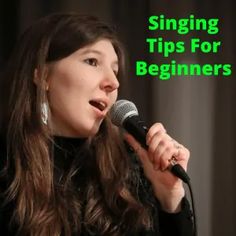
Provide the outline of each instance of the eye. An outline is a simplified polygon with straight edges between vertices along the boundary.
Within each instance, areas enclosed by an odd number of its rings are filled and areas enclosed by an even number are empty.
[[[115,65],[111,67],[113,71],[113,72],[115,75],[116,77],[118,75],[119,69],[118,65]]]
[[[89,58],[84,60],[86,64],[87,63],[89,65],[94,66],[98,66],[98,60],[95,58]]]
[[[114,69],[113,68],[113,72],[115,75],[116,77],[118,74],[118,70]]]

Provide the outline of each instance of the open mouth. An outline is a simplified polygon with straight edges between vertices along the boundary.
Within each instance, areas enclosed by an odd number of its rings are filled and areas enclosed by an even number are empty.
[[[104,111],[106,109],[107,105],[107,104],[101,101],[98,101],[93,100],[89,101],[90,104],[91,105],[100,110],[100,111]]]

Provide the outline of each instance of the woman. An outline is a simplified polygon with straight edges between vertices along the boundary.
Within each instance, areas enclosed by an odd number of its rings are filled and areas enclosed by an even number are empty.
[[[186,169],[189,156],[189,151],[170,137],[160,123],[153,124],[147,135],[148,151],[144,150],[132,136],[127,134],[123,136],[118,129],[112,125],[109,116],[109,110],[116,100],[120,77],[124,70],[124,54],[121,45],[112,29],[94,17],[69,14],[54,14],[40,20],[25,31],[18,43],[6,74],[10,98],[6,108],[3,138],[1,142],[1,167],[3,166],[1,173],[1,231],[8,235],[151,235],[192,235],[191,213],[184,195],[184,189],[180,180],[167,171],[171,157],[175,156],[179,163]]]

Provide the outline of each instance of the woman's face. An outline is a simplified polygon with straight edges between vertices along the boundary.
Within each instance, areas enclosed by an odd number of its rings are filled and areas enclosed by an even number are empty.
[[[59,135],[73,137],[88,137],[93,136],[98,132],[100,125],[110,108],[117,99],[117,92],[119,85],[117,78],[118,66],[118,58],[113,46],[109,40],[103,39],[90,45],[83,47],[67,57],[56,62],[49,66],[48,82],[49,84],[48,94],[49,104],[51,112],[51,116],[54,135]]]

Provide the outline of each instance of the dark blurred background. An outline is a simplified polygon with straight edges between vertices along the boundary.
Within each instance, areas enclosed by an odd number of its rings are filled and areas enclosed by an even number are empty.
[[[98,1],[94,0],[14,0],[9,1],[1,0],[0,4],[0,73],[4,70],[7,59],[19,34],[29,25],[39,18],[53,12],[64,11],[73,11],[95,15],[115,26],[126,47],[130,60],[129,73],[122,86],[120,97],[130,99],[135,102],[144,119],[150,124],[156,121],[163,123],[169,134],[189,148],[191,152],[191,158],[188,171],[193,185],[196,203],[199,231],[199,236],[236,236],[236,226],[235,222],[236,216],[236,187],[235,183],[236,177],[234,169],[236,165],[236,127],[235,123],[236,117],[236,106],[235,49],[236,34],[233,25],[236,21],[235,8],[232,0],[210,0],[206,1],[182,0],[177,1],[163,0],[126,0],[114,1],[102,0]],[[147,29],[149,16],[163,14],[167,17],[180,18],[188,18],[190,14],[204,18],[220,18],[220,32],[214,36],[210,36],[203,32],[193,32],[181,38],[187,41],[191,38],[196,36],[209,41],[215,40],[223,42],[218,54],[192,54],[188,52],[181,54],[173,54],[168,60],[174,59],[180,63],[192,63],[207,64],[220,63],[225,64],[229,63],[233,65],[232,76],[226,77],[174,77],[166,81],[159,80],[155,77],[142,77],[138,78],[135,74],[135,60],[143,60],[159,64],[163,63],[163,57],[157,53],[149,54],[145,40],[150,34]],[[170,40],[181,40],[177,33],[165,31],[164,36]],[[1,103],[4,99],[1,95]]]

